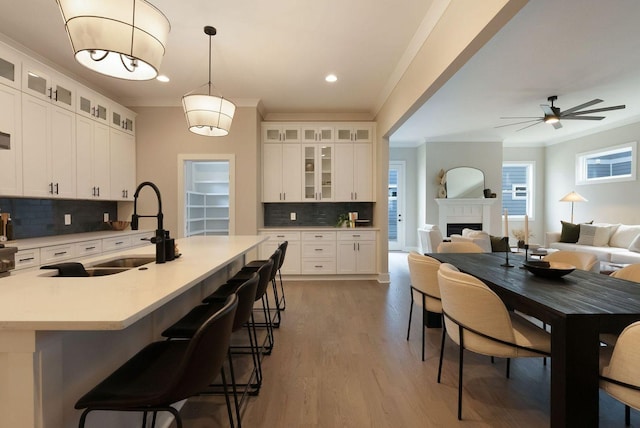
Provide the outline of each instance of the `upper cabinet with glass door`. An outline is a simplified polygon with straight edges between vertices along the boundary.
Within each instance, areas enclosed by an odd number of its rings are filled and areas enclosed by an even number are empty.
[[[317,125],[309,126],[307,125],[302,127],[302,142],[306,143],[321,142],[329,143],[334,141],[335,130],[333,126],[325,125]]]
[[[77,91],[76,113],[94,120],[103,124],[108,125],[111,119],[109,114],[110,108],[110,103],[108,99],[87,88],[80,86]]]
[[[303,201],[333,201],[333,153],[334,149],[333,145],[317,144],[303,146],[304,177],[303,192]]]
[[[263,143],[293,142],[301,142],[301,127],[297,125],[267,124],[263,124],[262,128],[263,136]]]
[[[51,102],[61,107],[71,111],[75,111],[76,95],[76,84],[71,80],[35,61],[26,59],[22,62],[22,90],[23,92]]]
[[[336,126],[335,131],[335,142],[359,142],[364,143],[373,141],[373,124],[345,124],[343,125]]]
[[[21,68],[22,56],[16,51],[4,45],[0,44],[0,83],[17,89],[21,89]]]
[[[136,114],[128,109],[117,104],[111,104],[111,108],[110,115],[111,116],[110,125],[111,127],[119,129],[127,133],[134,135],[135,133],[135,118]]]

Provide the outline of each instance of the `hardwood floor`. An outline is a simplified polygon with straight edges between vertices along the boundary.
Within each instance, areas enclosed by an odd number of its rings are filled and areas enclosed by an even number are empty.
[[[457,421],[457,348],[450,340],[446,341],[442,383],[436,381],[441,329],[427,329],[426,362],[420,359],[420,314],[414,316],[410,341],[405,341],[409,307],[409,279],[405,253],[389,253],[391,284],[382,284],[372,281],[285,281],[287,304],[280,328],[275,331],[275,345],[272,354],[263,358],[264,384],[258,396],[250,397],[243,407],[243,427],[456,427],[548,427],[550,367],[537,358],[512,360],[510,380],[505,378],[505,360],[498,360],[493,365],[489,358],[466,352],[463,397],[463,421]],[[223,396],[202,396],[190,399],[182,409],[185,427],[202,428],[229,426]],[[621,404],[601,391],[600,406],[600,427],[624,427],[624,410]],[[640,415],[632,411],[632,425],[640,424]]]

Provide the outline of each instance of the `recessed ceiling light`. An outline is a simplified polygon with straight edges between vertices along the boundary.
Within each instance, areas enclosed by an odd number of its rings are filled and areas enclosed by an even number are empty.
[[[156,79],[161,82],[163,82],[165,83],[170,81],[169,77],[165,75],[158,75]]]
[[[330,74],[325,77],[325,81],[332,83],[337,81],[338,79],[336,75],[334,74]]]

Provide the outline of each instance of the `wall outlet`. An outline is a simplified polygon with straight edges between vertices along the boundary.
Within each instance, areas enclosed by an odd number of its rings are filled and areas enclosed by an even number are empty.
[[[290,215],[290,220],[292,221],[296,221],[297,217],[295,212],[291,212]]]
[[[107,212],[106,211],[103,215],[103,221],[106,222],[110,221],[109,217],[109,213]]]
[[[65,214],[64,217],[64,224],[67,225],[71,225],[71,214]]]

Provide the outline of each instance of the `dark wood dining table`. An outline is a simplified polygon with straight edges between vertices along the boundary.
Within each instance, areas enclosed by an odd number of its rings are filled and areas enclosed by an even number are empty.
[[[508,259],[514,267],[503,267],[506,253],[461,254],[457,253],[427,254],[442,262],[451,263],[461,271],[479,278],[501,297],[507,307],[532,316],[551,326],[551,346],[550,427],[597,427],[599,420],[599,333],[619,333],[626,326],[640,319],[640,284],[611,277],[595,272],[576,270],[561,278],[548,278],[536,276],[521,267],[525,257],[513,255]]]

